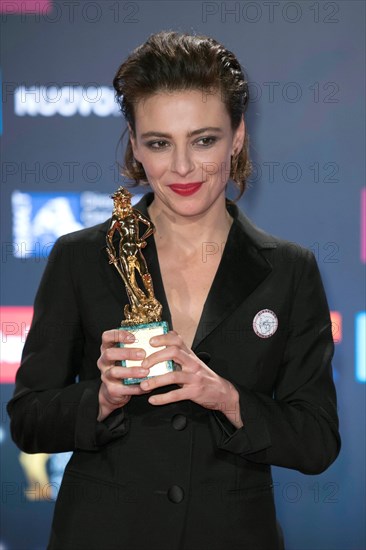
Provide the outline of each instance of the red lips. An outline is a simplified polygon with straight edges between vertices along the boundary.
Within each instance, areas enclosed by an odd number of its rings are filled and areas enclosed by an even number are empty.
[[[194,183],[180,184],[172,184],[169,186],[172,191],[182,196],[188,196],[192,195],[198,191],[201,188],[202,182],[192,182]]]

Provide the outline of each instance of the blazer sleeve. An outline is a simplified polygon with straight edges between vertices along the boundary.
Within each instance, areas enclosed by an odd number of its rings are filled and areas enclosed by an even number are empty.
[[[291,319],[289,324],[287,342],[279,375],[272,396],[252,391],[232,381],[239,394],[239,404],[243,427],[237,430],[221,412],[212,413],[219,447],[253,462],[290,468],[309,474],[318,474],[325,470],[336,458],[340,449],[336,395],[332,374],[331,362],[334,350],[329,310],[320,274],[314,255],[309,250],[304,250],[301,265],[300,276],[292,297]]]
[[[102,422],[97,422],[99,407],[98,395],[101,382],[100,378],[77,381],[83,358],[84,335],[73,277],[73,243],[65,236],[56,241],[51,253],[35,299],[33,320],[24,346],[20,368],[17,371],[14,395],[7,407],[11,421],[10,426],[12,437],[19,448],[28,453],[46,452],[50,453],[72,451],[78,449],[92,451],[127,432],[128,421],[123,409],[118,409]]]

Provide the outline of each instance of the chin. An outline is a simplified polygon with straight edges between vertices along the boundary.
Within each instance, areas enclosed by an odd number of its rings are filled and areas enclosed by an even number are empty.
[[[177,215],[184,217],[196,217],[205,214],[213,205],[212,203],[208,204],[200,204],[196,201],[193,200],[188,203],[184,204],[175,202],[168,205],[169,209],[173,211]]]

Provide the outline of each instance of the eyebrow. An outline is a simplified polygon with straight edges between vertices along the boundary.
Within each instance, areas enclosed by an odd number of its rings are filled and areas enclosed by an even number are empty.
[[[188,138],[204,132],[211,131],[223,133],[223,132],[222,128],[218,127],[203,127],[205,128],[200,128],[196,130],[192,131],[187,134]],[[173,137],[169,134],[155,131],[150,131],[148,132],[144,133],[140,136],[143,138],[154,137],[162,137],[171,138]]]

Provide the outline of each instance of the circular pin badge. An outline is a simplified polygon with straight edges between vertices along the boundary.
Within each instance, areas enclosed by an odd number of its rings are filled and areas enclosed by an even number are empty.
[[[253,329],[256,335],[262,338],[268,338],[272,336],[276,331],[278,327],[278,319],[275,313],[269,309],[265,309],[258,312],[255,316],[253,320]]]

